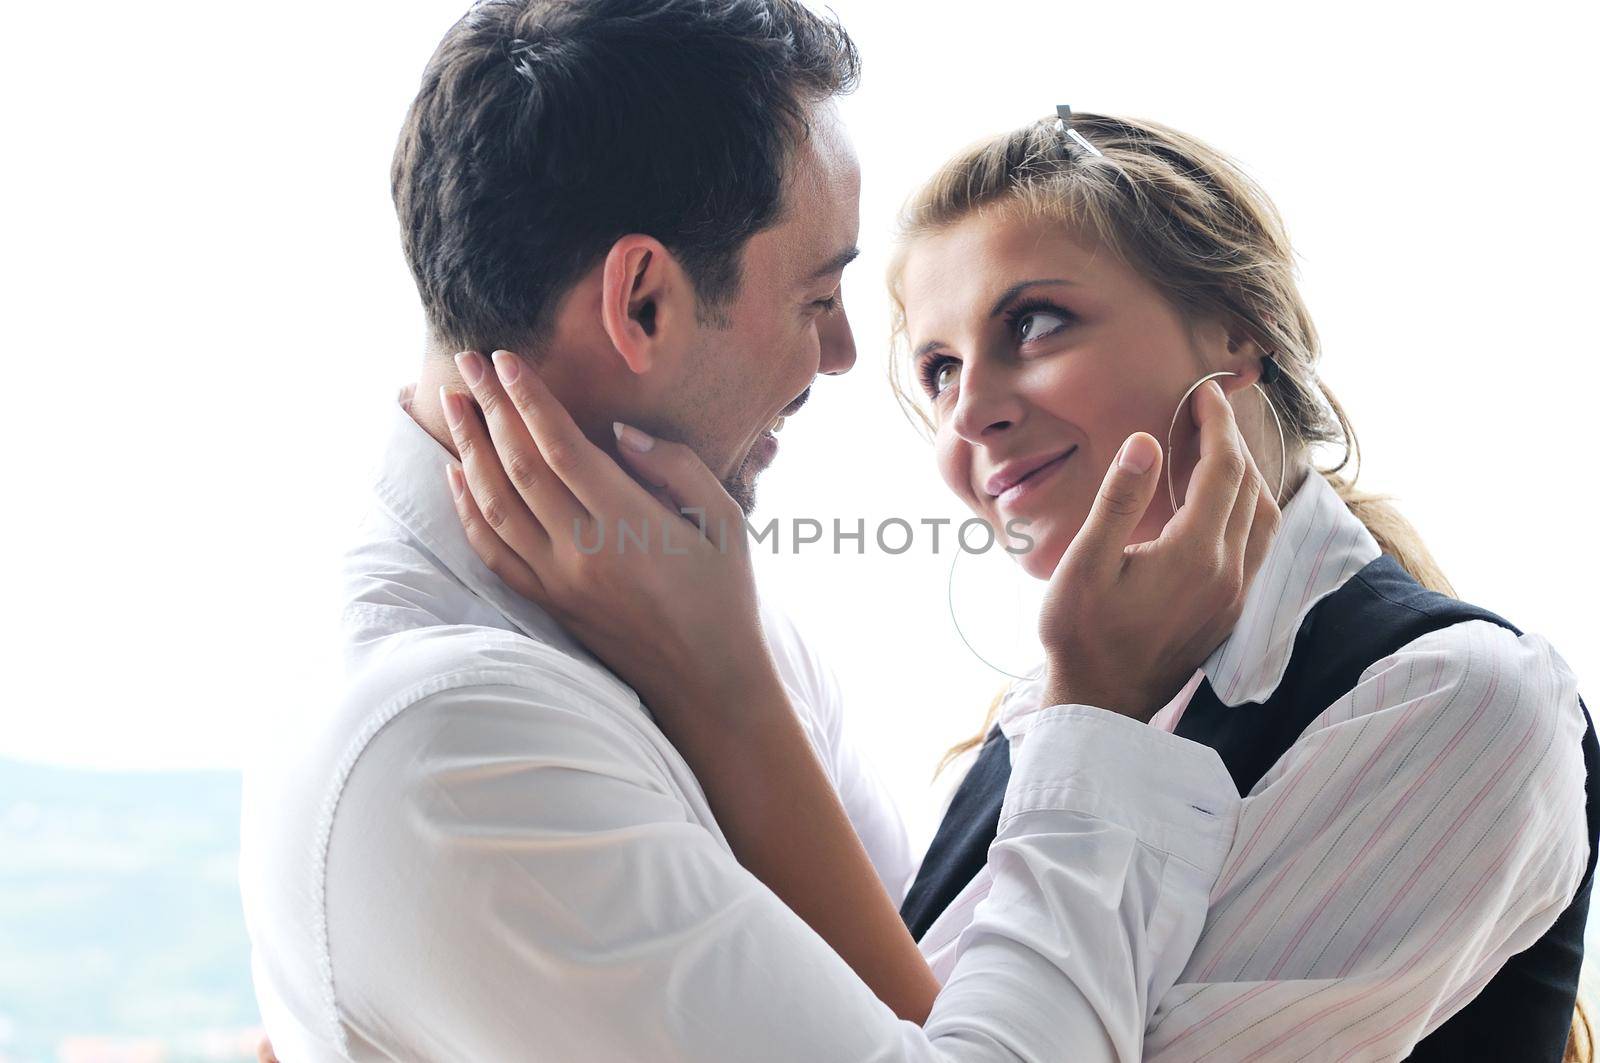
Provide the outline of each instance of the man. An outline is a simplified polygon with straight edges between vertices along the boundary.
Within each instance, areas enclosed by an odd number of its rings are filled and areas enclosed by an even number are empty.
[[[1148,1009],[1192,946],[1232,820],[1197,807],[1228,781],[1211,751],[1109,714],[1046,714],[1015,761],[1007,843],[1015,854],[925,1027],[898,1019],[830,947],[735,861],[692,773],[636,696],[543,613],[490,574],[468,548],[443,476],[451,448],[437,389],[459,384],[453,351],[521,349],[591,440],[610,440],[613,420],[691,445],[746,510],[776,447],[774,424],[803,405],[815,376],[849,370],[855,349],[838,297],[841,272],[856,252],[858,171],[830,98],[854,84],[857,58],[843,30],[787,0],[498,0],[478,5],[447,34],[429,64],[394,157],[393,196],[430,332],[419,384],[401,395],[370,518],[347,560],[347,685],[336,703],[264,756],[247,787],[241,878],[262,1018],[282,1059],[798,1059],[1134,1058]],[[790,627],[769,613],[763,622],[792,703],[887,892],[898,901],[912,868],[900,825],[876,782],[842,739],[837,693]],[[1110,913],[1063,927],[1059,913],[1093,901]],[[1075,874],[1038,874],[1065,861]]]

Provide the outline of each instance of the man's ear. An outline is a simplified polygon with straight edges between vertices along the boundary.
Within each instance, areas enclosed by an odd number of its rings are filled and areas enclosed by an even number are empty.
[[[632,233],[617,239],[606,256],[601,276],[601,316],[604,329],[621,358],[634,374],[644,374],[657,364],[661,357],[683,349],[695,326],[695,291],[680,263],[656,238]]]

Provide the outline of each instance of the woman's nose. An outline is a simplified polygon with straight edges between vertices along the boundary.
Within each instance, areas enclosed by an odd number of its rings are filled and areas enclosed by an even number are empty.
[[[952,427],[959,436],[973,444],[993,442],[996,436],[1017,425],[1024,415],[1024,404],[1001,367],[984,366],[969,362],[962,373],[952,419]]]

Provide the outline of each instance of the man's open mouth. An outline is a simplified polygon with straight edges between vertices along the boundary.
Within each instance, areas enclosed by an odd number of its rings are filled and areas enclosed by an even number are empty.
[[[792,402],[785,406],[781,412],[764,431],[763,435],[774,435],[782,429],[788,417],[792,416],[809,401],[812,388],[808,385]]]

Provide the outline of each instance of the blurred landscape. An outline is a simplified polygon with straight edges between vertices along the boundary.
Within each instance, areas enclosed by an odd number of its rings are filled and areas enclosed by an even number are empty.
[[[249,976],[248,946],[237,889],[239,775],[225,772],[105,772],[51,767],[0,759],[0,1063],[160,1063],[252,1060],[260,1029]],[[1593,963],[1585,963],[1584,1000],[1596,1002]],[[1592,921],[1588,953],[1600,955]]]
[[[239,775],[221,772],[100,772],[43,766],[0,759],[0,1063],[103,1063],[253,1059],[258,1021],[249,975],[248,947],[237,888]]]

